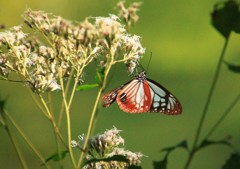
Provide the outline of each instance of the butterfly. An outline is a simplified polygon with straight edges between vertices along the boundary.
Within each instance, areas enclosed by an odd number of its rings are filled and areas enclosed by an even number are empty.
[[[158,112],[170,115],[176,115],[181,114],[182,110],[182,106],[176,97],[168,91],[168,90],[158,83],[152,80],[147,78],[145,71],[143,71],[136,75],[134,79],[119,87],[103,95],[102,99],[105,103],[102,107],[109,107],[113,102],[117,101],[120,108],[125,112],[136,114],[136,113],[153,112]]]

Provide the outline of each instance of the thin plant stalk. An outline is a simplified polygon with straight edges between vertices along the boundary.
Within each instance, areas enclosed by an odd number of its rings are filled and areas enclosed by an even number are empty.
[[[67,147],[67,145],[64,140],[55,122],[52,117],[50,112],[48,112],[49,110],[46,103],[43,98],[40,94],[38,95],[44,107],[43,109],[42,107],[38,101],[30,91],[30,93],[35,102],[39,108],[50,121],[52,125],[53,126],[56,133],[65,147],[66,149]],[[45,107],[46,111],[44,109]]]
[[[15,121],[7,111],[5,111],[5,113],[7,117],[9,120],[17,130],[29,146],[41,161],[44,166],[48,169],[50,169],[50,165],[49,167],[48,165],[45,161],[44,157],[42,155],[37,149],[26,135]]]
[[[50,92],[47,92],[48,106],[50,110],[51,113],[52,111],[52,116],[54,116],[54,114],[53,111],[54,113],[53,109],[53,105],[52,96]]]
[[[87,133],[83,147],[83,150],[80,155],[79,161],[77,167],[78,168],[80,168],[80,166],[82,163],[83,158],[84,154],[84,152],[87,146],[88,140],[91,134],[94,122],[95,115],[97,111],[99,102],[100,100],[101,95],[105,88],[108,75],[111,68],[113,64],[113,60],[114,54],[113,55],[112,53],[111,58],[109,65],[106,70],[104,74],[104,78],[102,84],[102,85],[99,89],[95,103],[92,111],[89,124],[88,128]]]
[[[98,92],[96,100],[94,106],[91,116],[89,124],[87,133],[85,141],[83,147],[83,151],[81,153],[77,167],[78,168],[80,168],[80,166],[82,162],[85,150],[87,146],[88,140],[90,136],[92,129],[94,120],[94,116],[97,110],[99,101],[100,99],[101,94],[102,94],[103,89],[101,86]]]
[[[221,53],[220,56],[215,73],[214,77],[213,78],[212,84],[208,95],[206,103],[204,107],[202,115],[198,126],[196,134],[194,139],[192,151],[191,149],[189,156],[185,165],[184,169],[188,169],[189,166],[194,156],[196,151],[197,151],[197,147],[199,139],[204,123],[209,106],[212,100],[213,93],[214,93],[217,81],[219,77],[221,67],[223,60],[227,47],[229,40],[229,35],[225,40],[223,48]]]
[[[54,117],[50,111],[46,103],[41,94],[39,94],[40,99],[42,102],[46,110],[50,120],[52,122],[53,132],[54,130],[55,141],[57,146],[57,150],[59,158],[61,159],[61,155],[60,146],[59,142],[58,135],[60,136],[60,134],[55,122]],[[61,169],[63,168],[63,165],[61,160],[59,160],[59,164]],[[63,137],[59,137],[62,142],[64,143],[63,139],[61,138]]]
[[[215,124],[210,130],[207,135],[206,135],[204,140],[208,139],[215,131],[227,116],[235,106],[238,102],[240,98],[240,92],[237,96],[225,111],[219,119]]]
[[[31,90],[28,88],[29,93],[32,98],[36,104],[37,106],[46,117],[49,118],[48,114],[47,113],[41,105],[42,104],[38,101],[40,100],[37,100],[37,99]]]
[[[64,89],[63,79],[62,79],[60,75],[60,83],[62,91],[63,100],[64,102],[66,115],[67,121],[67,126],[68,142],[68,149],[70,154],[71,160],[73,164],[74,168],[76,168],[76,164],[73,154],[71,143],[71,124],[70,115],[69,108],[68,106]],[[58,74],[62,75],[60,73]],[[62,71],[58,71],[60,72]]]
[[[11,141],[13,145],[19,159],[21,165],[23,169],[28,169],[28,167],[21,151],[15,137],[12,134],[8,126],[8,124],[5,116],[5,112],[2,112],[2,115],[4,123],[4,127],[7,133],[8,134]]]
[[[68,104],[68,108],[70,108],[73,100],[74,95],[76,91],[77,83],[78,85],[79,77],[81,76],[82,72],[85,67],[86,66],[82,66],[80,70],[78,72],[75,79],[74,84],[71,95],[70,94],[70,98]]]
[[[64,110],[64,101],[62,100],[61,108],[58,119],[58,123],[56,124],[58,124],[58,128],[60,128],[63,116]],[[68,95],[68,93],[70,85],[74,71],[73,67],[71,71],[71,72],[66,84],[65,90],[65,94]]]

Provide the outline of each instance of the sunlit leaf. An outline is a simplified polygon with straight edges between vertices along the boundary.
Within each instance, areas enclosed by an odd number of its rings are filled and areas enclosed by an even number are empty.
[[[65,157],[68,152],[68,150],[63,150],[65,151],[61,151],[59,156],[59,154],[57,153],[59,152],[57,152],[53,154],[49,157],[45,159],[45,162],[52,161],[50,160],[55,161],[59,161],[65,158]]]
[[[233,153],[223,166],[222,169],[240,169],[240,155],[237,153]]]
[[[225,63],[228,67],[229,70],[236,73],[240,73],[240,65],[236,65],[225,62]]]
[[[211,14],[211,18],[212,24],[225,38],[228,38],[230,34],[231,31],[239,32],[240,20],[239,4],[234,0],[227,0],[229,1],[217,3],[215,6],[214,10]]]
[[[199,149],[203,148],[207,146],[219,144],[225,145],[231,147],[232,147],[231,143],[226,139],[222,140],[215,141],[209,140],[203,140],[203,141],[198,148]]]
[[[84,84],[86,85],[82,85],[78,86],[76,90],[78,91],[82,91],[87,90],[98,87],[100,85],[98,84]]]
[[[168,156],[167,154],[164,159],[159,161],[153,161],[153,165],[154,169],[167,169],[168,158],[167,160]]]

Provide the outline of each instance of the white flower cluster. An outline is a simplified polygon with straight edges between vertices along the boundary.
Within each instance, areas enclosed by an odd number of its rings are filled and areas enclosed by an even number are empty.
[[[110,61],[117,61],[127,63],[130,73],[132,73],[136,67],[139,60],[145,51],[140,42],[140,38],[135,35],[129,35],[117,16],[111,15],[108,17],[99,17],[87,19],[83,23],[74,24],[60,17],[49,14],[42,11],[33,11],[28,8],[24,14],[24,21],[28,26],[44,35],[50,44],[50,46],[45,45],[39,41],[36,37],[34,38],[23,33],[21,26],[11,28],[9,31],[3,32],[0,33],[0,78],[7,78],[10,72],[14,72],[20,74],[31,87],[33,91],[37,92],[52,91],[60,89],[59,78],[68,78],[73,69],[74,72],[74,76],[79,78],[79,84],[82,80],[82,71],[93,59],[97,61],[98,67],[103,68],[107,67]]]
[[[135,165],[140,165],[141,161],[141,159],[143,156],[140,152],[135,153],[120,147],[124,145],[124,140],[119,134],[120,132],[121,131],[114,127],[113,129],[105,131],[103,134],[99,134],[90,139],[87,146],[85,158],[86,161],[97,160],[97,162],[93,162],[84,166],[84,169],[100,169],[106,167],[111,168],[109,169],[127,168],[128,166]],[[72,145],[73,147],[77,147],[81,149],[83,144],[85,140],[84,136],[80,136],[78,141],[73,140]],[[125,161],[120,161],[114,160],[114,155],[115,156],[121,156],[127,160]],[[113,158],[112,160],[106,161],[100,159],[111,159],[109,158]]]
[[[118,16],[124,20],[127,24],[128,26],[132,26],[131,25],[136,23],[139,19],[139,15],[138,17],[137,12],[138,11],[141,4],[141,2],[134,2],[127,7],[125,5],[125,1],[121,1],[117,4],[118,10],[119,8],[119,12]]]

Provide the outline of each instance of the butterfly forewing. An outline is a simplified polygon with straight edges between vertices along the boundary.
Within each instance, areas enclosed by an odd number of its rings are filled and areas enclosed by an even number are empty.
[[[152,102],[149,112],[160,112],[171,115],[176,115],[181,113],[182,112],[182,108],[180,103],[177,98],[173,95],[166,89],[162,86],[156,82],[150,79],[147,79],[148,85],[149,85],[152,97]]]
[[[129,84],[125,85],[121,91],[119,93],[116,100],[120,108],[121,109],[126,112],[131,113],[141,113],[146,112],[148,111],[150,107],[152,102],[150,89],[146,81],[142,83],[135,79],[136,80],[132,80]]]

